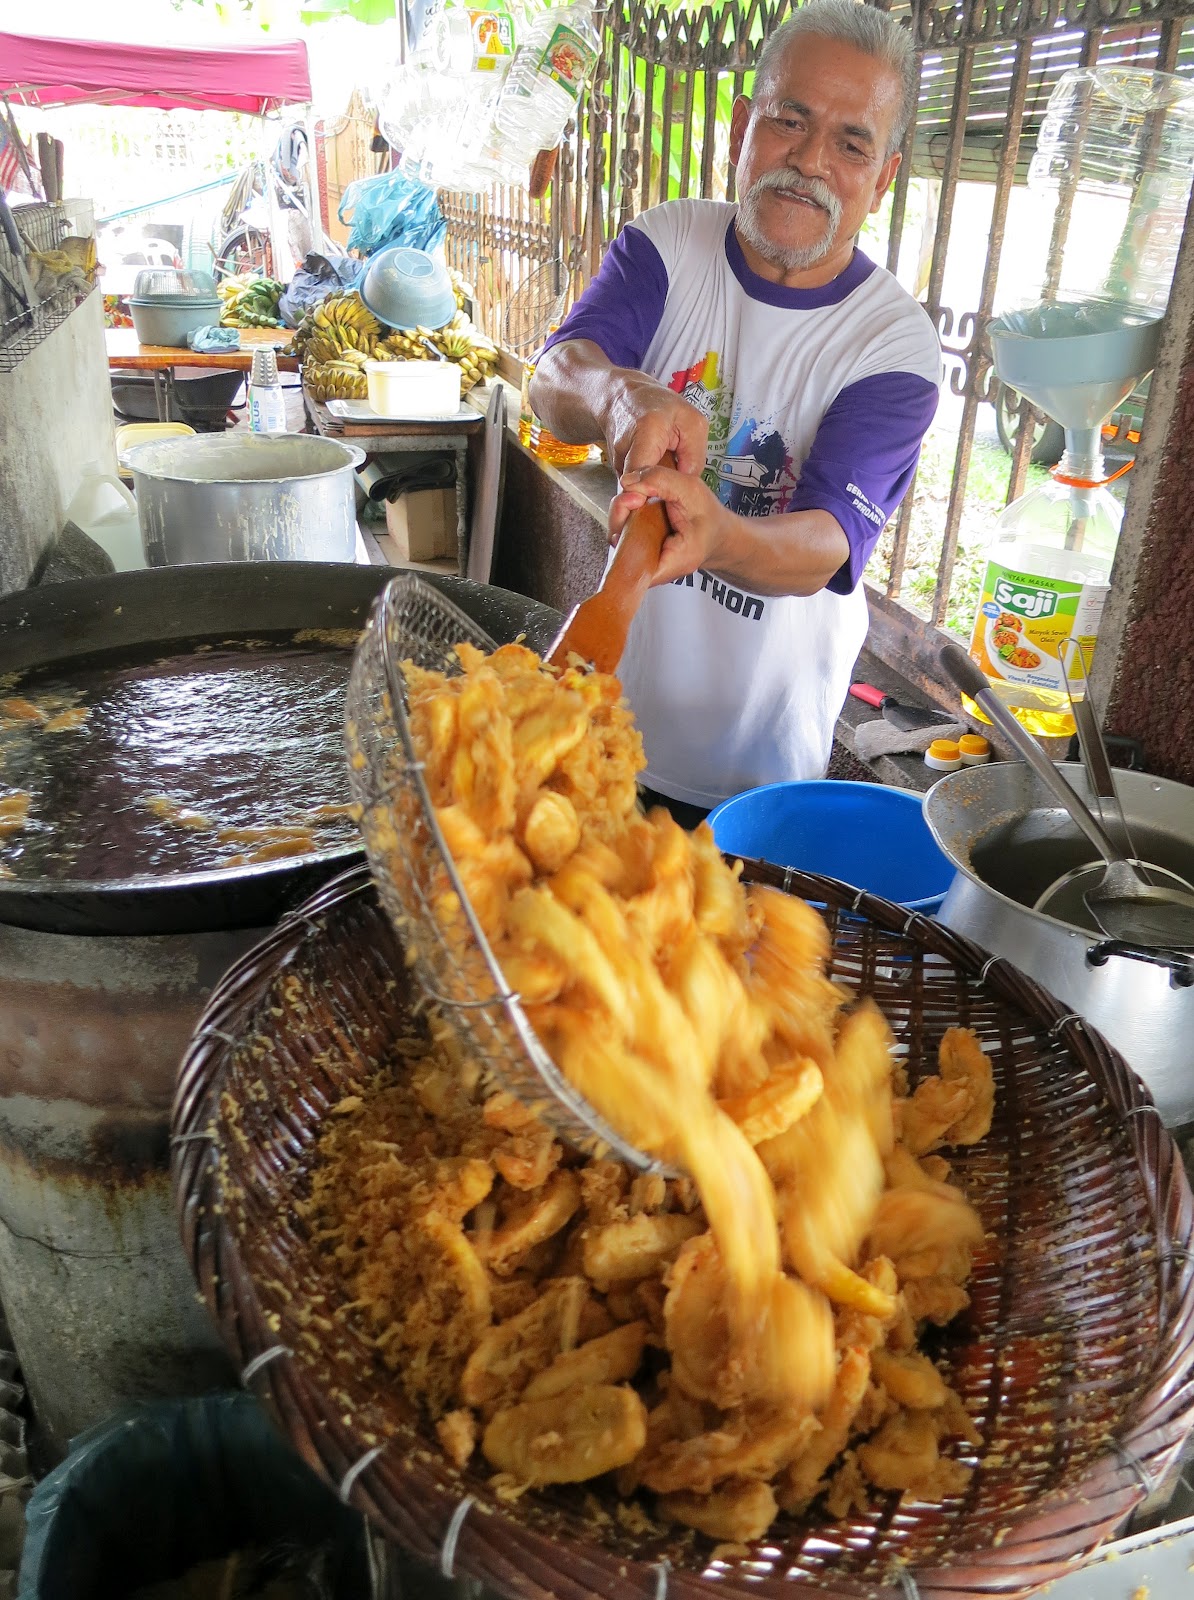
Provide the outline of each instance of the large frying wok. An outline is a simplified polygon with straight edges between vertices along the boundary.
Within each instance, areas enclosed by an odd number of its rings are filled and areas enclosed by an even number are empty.
[[[362,627],[376,594],[395,573],[390,568],[327,563],[250,563],[180,566],[131,572],[23,592],[0,599],[0,675],[126,650],[133,656],[152,646],[192,640],[203,635],[252,636],[266,632]],[[216,870],[105,880],[0,878],[0,923],[64,934],[152,934],[267,925],[360,855],[355,843],[291,858]],[[431,575],[427,577],[500,643],[525,633],[531,647],[546,651],[562,620],[558,612],[525,597],[462,579]]]

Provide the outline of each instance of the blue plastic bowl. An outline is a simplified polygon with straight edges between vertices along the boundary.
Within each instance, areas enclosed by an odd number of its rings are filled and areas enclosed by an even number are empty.
[[[778,783],[747,791],[722,802],[708,817],[718,846],[727,853],[766,860],[776,865],[829,875],[920,912],[931,913],[939,907],[955,874],[954,866],[936,844],[924,819],[921,795],[876,784],[832,779]]]
[[[451,279],[444,264],[423,251],[393,245],[378,252],[370,258],[357,289],[362,301],[378,320],[391,327],[406,329],[421,327],[436,329],[451,321],[457,309]]]

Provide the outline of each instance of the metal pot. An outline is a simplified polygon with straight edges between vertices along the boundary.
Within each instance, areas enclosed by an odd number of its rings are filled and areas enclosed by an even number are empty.
[[[1009,762],[960,770],[941,779],[925,798],[925,816],[934,837],[958,870],[937,916],[944,924],[1014,963],[1070,1006],[1119,1049],[1150,1089],[1167,1126],[1194,1121],[1194,954],[1138,949],[1106,939],[1090,925],[1083,928],[1031,909],[1035,901],[1065,870],[1092,859],[1092,850],[1038,778],[1024,764]],[[1136,772],[1116,772],[1116,784],[1139,857],[1194,881],[1194,789]],[[1088,804],[1094,804],[1083,767],[1065,764],[1059,769]]]
[[[304,434],[233,434],[176,438],[136,447],[126,457],[133,474],[145,555],[150,567],[212,562],[290,560],[352,562],[356,545],[355,469],[366,459],[359,447]]]

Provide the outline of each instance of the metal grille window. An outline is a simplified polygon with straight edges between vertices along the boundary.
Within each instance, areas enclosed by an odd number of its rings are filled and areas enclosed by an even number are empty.
[[[889,9],[914,30],[921,49],[918,111],[892,193],[859,242],[920,298],[938,328],[946,362],[942,404],[913,488],[884,535],[867,572],[875,627],[899,635],[905,663],[909,638],[922,640],[925,677],[931,676],[934,631],[966,629],[976,590],[978,554],[1000,509],[1043,470],[1032,458],[1050,453],[1044,422],[995,381],[985,327],[994,311],[1034,286],[1055,285],[1072,216],[1072,198],[1042,211],[1023,183],[1047,100],[1061,73],[1076,66],[1117,63],[1194,74],[1194,2],[1185,0],[970,0],[947,6],[897,0]],[[554,181],[544,201],[530,201],[523,190],[498,188],[487,195],[444,194],[450,261],[478,287],[479,315],[487,331],[518,355],[528,357],[597,268],[607,243],[630,217],[665,198],[735,197],[728,157],[729,114],[736,95],[750,92],[759,41],[792,12],[791,0],[761,0],[688,10],[616,0],[603,17],[603,56],[561,150]],[[1121,431],[1138,425],[1138,418],[1123,417]]]

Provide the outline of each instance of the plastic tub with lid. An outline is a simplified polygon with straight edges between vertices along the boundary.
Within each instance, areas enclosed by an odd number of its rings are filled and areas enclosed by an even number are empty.
[[[142,344],[185,348],[188,334],[202,327],[219,323],[221,303],[214,277],[207,273],[171,268],[148,268],[138,273],[129,306],[135,330]]]
[[[365,362],[369,406],[382,417],[431,419],[453,417],[459,412],[461,399],[461,368],[454,362],[446,361]]]

